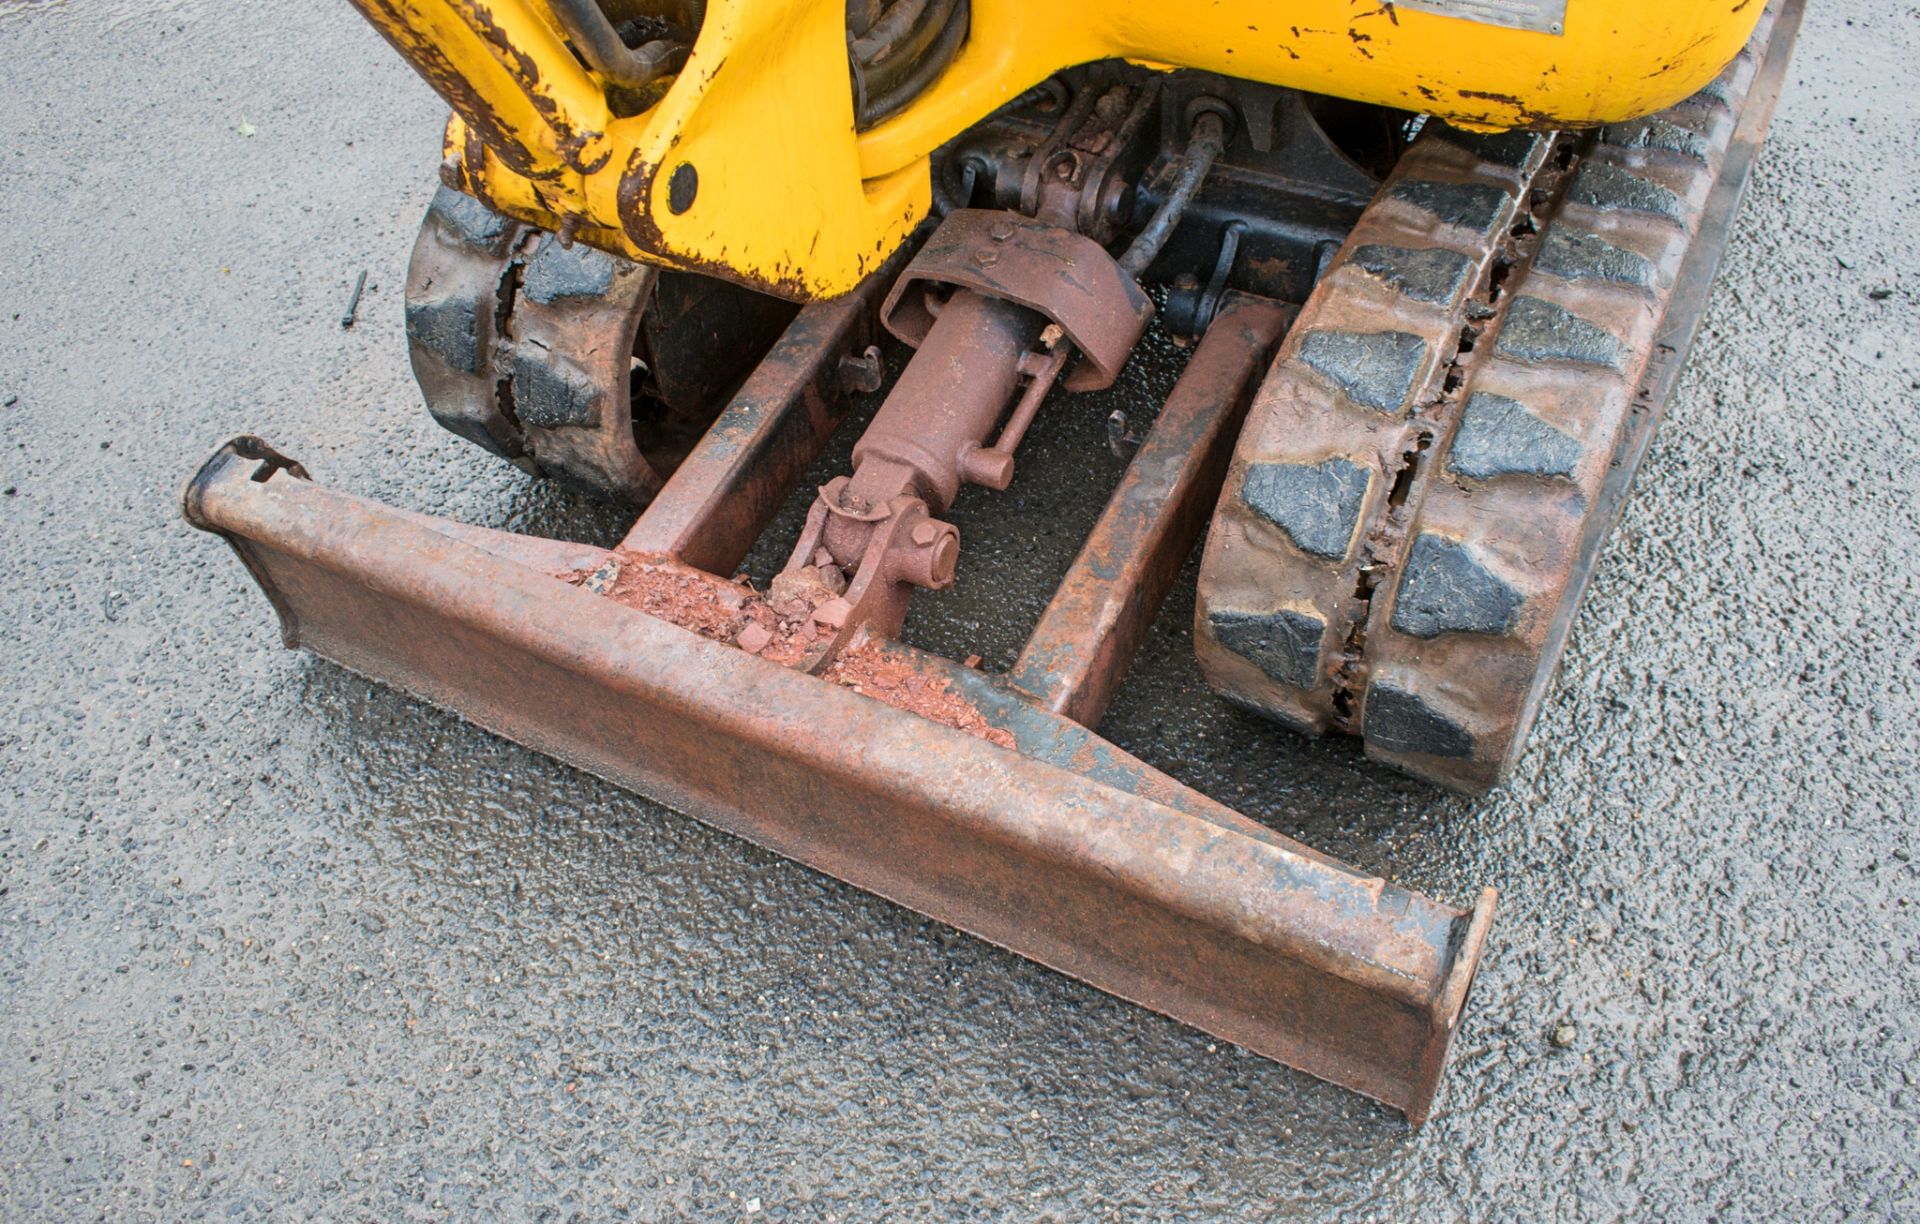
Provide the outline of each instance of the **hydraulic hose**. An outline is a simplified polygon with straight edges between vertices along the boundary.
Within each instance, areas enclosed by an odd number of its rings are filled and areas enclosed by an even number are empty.
[[[668,40],[650,41],[635,49],[627,46],[596,0],[551,0],[553,11],[588,65],[615,85],[631,89],[643,88],[683,66],[688,49],[684,44]]]
[[[856,127],[863,130],[898,112],[922,92],[952,61],[967,38],[970,21],[969,0],[905,0],[886,13],[865,38],[856,40],[850,52],[855,85]],[[907,28],[888,33],[885,39],[874,35],[884,26],[891,26],[896,13],[913,19]],[[879,58],[869,63],[858,59],[862,45],[878,51]]]
[[[1122,269],[1137,280],[1165,246],[1192,199],[1226,144],[1226,122],[1220,114],[1209,110],[1200,114],[1194,122],[1181,165],[1166,196],[1149,221],[1118,260]]]

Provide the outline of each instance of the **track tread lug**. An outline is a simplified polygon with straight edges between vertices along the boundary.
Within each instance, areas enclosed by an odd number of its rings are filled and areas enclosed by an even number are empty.
[[[1283,531],[1300,551],[1329,560],[1344,560],[1351,551],[1373,474],[1371,469],[1336,456],[1316,465],[1264,463],[1250,465],[1242,492],[1243,500],[1259,517]]]
[[[535,359],[516,353],[513,360],[512,381],[516,414],[524,426],[543,429],[572,428],[597,428],[601,420],[602,393],[588,378],[565,369],[557,359]]]
[[[1690,213],[1689,204],[1670,189],[1637,175],[1622,167],[1598,160],[1588,160],[1576,170],[1568,192],[1568,199],[1605,213],[1624,212],[1648,213],[1685,225]]]
[[[568,299],[596,299],[610,291],[619,262],[615,257],[580,243],[562,244],[554,234],[544,236],[525,269],[521,287],[523,295],[534,302],[549,305]]]
[[[1405,332],[1360,332],[1327,330],[1308,332],[1299,346],[1299,359],[1354,404],[1390,415],[1404,411],[1431,352],[1429,344],[1420,336]]]
[[[471,196],[443,185],[438,187],[429,207],[429,218],[450,239],[495,258],[503,257],[520,227],[513,221]]]
[[[1550,227],[1540,246],[1534,265],[1536,270],[1567,280],[1601,280],[1652,290],[1656,284],[1656,272],[1653,263],[1636,252],[1612,244],[1599,235],[1562,221]]]
[[[1224,646],[1249,660],[1272,680],[1298,688],[1310,688],[1317,678],[1327,626],[1326,620],[1308,613],[1290,609],[1262,613],[1215,609],[1206,614],[1215,638]]]
[[[1496,353],[1523,362],[1561,362],[1624,370],[1628,357],[1617,337],[1605,329],[1544,298],[1528,295],[1515,298],[1496,341]]]
[[[1740,81],[1745,66],[1737,56],[1735,61],[1720,75],[1693,95],[1693,100],[1705,101],[1732,111],[1740,100],[1744,83]]]
[[[1418,695],[1387,682],[1375,680],[1368,688],[1363,717],[1363,734],[1369,749],[1394,754],[1420,755],[1451,759],[1473,759],[1476,751],[1475,736],[1463,723],[1438,709]]]
[[[1432,532],[1421,532],[1415,539],[1405,564],[1390,623],[1395,630],[1427,641],[1452,632],[1504,635],[1513,630],[1526,596],[1486,566],[1468,545]]]
[[[1370,244],[1354,248],[1349,260],[1352,266],[1414,300],[1451,307],[1470,288],[1475,270],[1474,261],[1460,252],[1438,247],[1416,248]]]
[[[1435,122],[1437,138],[1479,159],[1512,170],[1524,168],[1536,153],[1552,139],[1551,135],[1521,130],[1489,133],[1472,132]]]
[[[1403,179],[1387,191],[1390,198],[1404,202],[1434,217],[1443,223],[1467,230],[1483,241],[1491,239],[1500,228],[1512,199],[1507,191],[1487,183],[1455,182],[1430,179]]]
[[[1477,481],[1512,476],[1572,478],[1582,455],[1581,442],[1538,416],[1522,402],[1490,392],[1475,391],[1467,401],[1448,454],[1448,471]]]
[[[1712,145],[1705,135],[1656,115],[1636,124],[1611,126],[1603,130],[1602,141],[1615,147],[1659,149],[1680,154],[1704,165],[1710,165]]]
[[[478,318],[483,305],[472,298],[463,296],[407,303],[404,313],[405,328],[409,341],[418,349],[426,351],[459,373],[472,376],[481,373],[483,357]]]

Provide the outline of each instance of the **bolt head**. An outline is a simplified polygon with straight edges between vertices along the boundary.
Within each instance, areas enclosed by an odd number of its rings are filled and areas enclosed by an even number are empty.
[[[921,547],[927,547],[933,544],[938,538],[940,534],[938,527],[930,521],[921,521],[914,526],[911,533],[911,537],[914,544]]]
[[[954,536],[944,537],[936,551],[931,569],[934,580],[939,586],[944,587],[953,581],[957,568],[958,543]]]

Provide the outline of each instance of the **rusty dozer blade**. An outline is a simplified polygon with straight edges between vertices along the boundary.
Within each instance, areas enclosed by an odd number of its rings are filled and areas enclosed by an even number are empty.
[[[868,344],[883,283],[846,298],[807,307],[615,551],[466,526],[331,490],[254,437],[229,441],[187,483],[182,507],[193,525],[226,537],[278,611],[285,640],[765,847],[1123,997],[1399,1109],[1417,1124],[1429,1113],[1492,919],[1493,890],[1462,910],[1369,876],[1293,841],[1162,774],[1090,731],[1207,517],[1244,412],[1293,309],[1230,293],[1011,675],[999,678],[896,642],[870,628],[841,643],[825,665],[787,666],[751,626],[770,616],[765,597],[728,577],[841,416],[843,360]],[[831,619],[798,632],[837,640]]]

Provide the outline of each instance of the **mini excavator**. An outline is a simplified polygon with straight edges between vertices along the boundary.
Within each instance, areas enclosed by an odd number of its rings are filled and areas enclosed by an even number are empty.
[[[228,541],[278,613],[286,640],[836,877],[1423,1120],[1429,1114],[1493,916],[1492,889],[1460,908],[1351,869],[1176,781],[1098,736],[1101,717],[1184,562],[1201,548],[1193,646],[1216,693],[1294,733],[1353,736],[1382,764],[1469,794],[1498,786],[1523,749],[1590,574],[1682,366],[1790,56],[1803,0],[1218,0],[1059,0],[352,0],[450,108],[437,187],[412,253],[404,313],[412,367],[432,418],[490,457],[632,509],[632,529],[611,549],[466,525],[331,490],[258,437],[233,438],[186,485],[185,517]],[[1142,436],[1112,428],[1126,471],[1010,670],[990,673],[901,641],[909,604],[953,586],[963,543],[949,509],[1029,480],[1019,449],[1032,422],[1113,384],[1150,327],[1189,347],[1182,373]],[[770,582],[741,578],[743,560],[792,498],[806,509]],[[803,489],[835,429],[865,422],[843,471]]]

